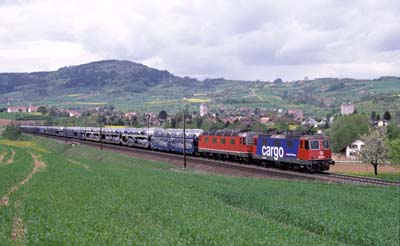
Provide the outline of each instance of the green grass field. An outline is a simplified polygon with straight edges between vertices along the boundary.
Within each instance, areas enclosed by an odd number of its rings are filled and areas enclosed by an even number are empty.
[[[170,164],[138,159],[91,147],[66,145],[44,138],[24,138],[34,143],[21,145],[17,142],[0,143],[0,153],[5,152],[4,162],[0,164],[0,197],[4,196],[11,187],[20,182],[34,168],[30,153],[37,154],[46,165],[27,182],[10,195],[8,205],[0,207],[0,245],[24,244],[29,245],[224,245],[396,245],[398,241],[399,221],[400,217],[399,188],[387,188],[302,182],[295,182],[261,179],[241,178],[200,173],[195,170],[183,170]],[[10,156],[11,149],[17,151],[13,163],[9,165],[3,164]],[[22,232],[15,243],[12,239],[17,226]]]
[[[32,119],[36,120],[38,119],[40,119],[38,120],[46,118],[40,113],[34,112],[36,113],[24,113],[26,112],[20,113],[14,113],[0,112],[0,119],[16,120],[21,119],[31,120]]]

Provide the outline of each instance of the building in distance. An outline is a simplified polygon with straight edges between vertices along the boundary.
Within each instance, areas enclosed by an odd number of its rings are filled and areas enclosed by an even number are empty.
[[[341,115],[347,115],[351,114],[355,112],[355,108],[353,104],[350,102],[346,103],[342,103],[341,108]]]
[[[208,104],[204,103],[201,103],[200,106],[200,116],[202,117],[208,115]]]
[[[25,107],[8,107],[7,110],[8,113],[13,113],[26,112],[27,110],[27,108]]]
[[[293,116],[295,120],[302,121],[304,119],[303,112],[302,110],[294,109],[289,109],[288,111],[288,115],[292,115]]]

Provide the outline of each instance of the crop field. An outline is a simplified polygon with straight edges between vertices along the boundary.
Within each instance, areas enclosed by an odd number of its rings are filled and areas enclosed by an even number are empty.
[[[73,245],[231,245],[397,245],[400,215],[399,188],[388,188],[303,182],[295,182],[266,179],[242,178],[210,174],[189,169],[183,170],[171,164],[143,160],[88,146],[65,144],[48,139],[24,136],[26,143],[0,141],[0,155],[5,155],[0,163],[0,196],[2,200],[0,207],[0,245],[60,245],[64,244]],[[9,164],[13,150],[16,154]]]
[[[198,98],[183,98],[183,100],[188,102],[195,103],[203,103],[212,101],[210,99]]]
[[[69,94],[65,96],[69,97],[78,97],[86,95],[84,94]]]
[[[108,103],[106,102],[74,102],[74,104],[87,105],[105,105]]]

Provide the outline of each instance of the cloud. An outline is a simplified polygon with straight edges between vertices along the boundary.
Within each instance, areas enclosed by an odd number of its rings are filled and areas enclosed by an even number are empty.
[[[285,0],[278,1],[253,0],[249,1],[207,0],[189,1],[179,0],[163,1],[159,0],[141,1],[118,0],[114,1],[42,0],[4,1],[0,2],[0,72],[46,70],[99,59],[128,59],[161,69],[166,69],[175,74],[199,77],[221,77],[252,80],[256,79],[269,80],[279,77],[289,80],[310,77],[378,77],[382,75],[400,75],[400,8],[398,2],[389,0],[347,1],[311,0],[298,2]]]

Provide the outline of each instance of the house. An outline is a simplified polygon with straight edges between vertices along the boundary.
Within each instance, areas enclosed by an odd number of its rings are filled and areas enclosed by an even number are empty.
[[[25,107],[8,107],[7,110],[8,113],[16,113],[23,112],[27,112],[27,108]]]
[[[126,119],[131,120],[137,117],[137,113],[135,112],[128,112],[124,114],[125,118],[128,118]]]
[[[380,121],[375,121],[373,124],[375,128],[387,127],[386,126],[388,125],[388,121],[386,120],[378,120]]]
[[[317,121],[314,119],[310,117],[306,119],[301,123],[302,126],[307,127],[317,127],[318,125],[318,121]]]
[[[330,124],[326,122],[330,122],[325,118],[321,120],[315,125],[318,127],[324,127],[328,124]]]
[[[353,104],[350,102],[346,103],[343,103],[341,106],[341,115],[346,115],[353,114],[355,112],[355,108]]]
[[[225,124],[229,123],[231,124],[235,122],[237,120],[238,120],[239,117],[226,117],[224,118],[220,118],[220,121],[224,123]]]
[[[287,113],[289,114],[287,115],[291,115],[293,116],[295,120],[301,120],[299,121],[303,120],[304,116],[303,115],[303,111],[301,110],[297,110],[289,109]]]
[[[27,108],[27,112],[31,113],[34,112],[38,112],[39,107],[34,106],[30,106]]]
[[[202,117],[207,115],[209,111],[208,106],[206,103],[201,103],[200,106],[200,116]]]
[[[261,117],[260,120],[261,125],[262,124],[266,124],[270,122],[271,122],[271,118],[269,117]]]
[[[83,114],[79,111],[73,110],[66,110],[63,112],[67,112],[69,117],[79,117]]]
[[[341,152],[345,152],[344,153],[347,158],[356,159],[360,151],[365,145],[365,144],[362,140],[358,139],[356,140],[355,140],[350,144],[344,148],[343,148]]]

